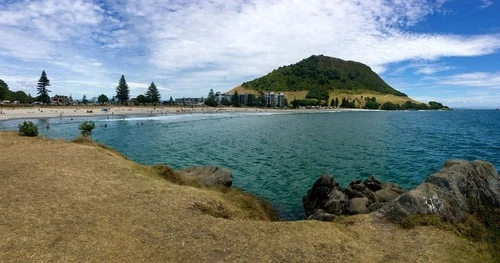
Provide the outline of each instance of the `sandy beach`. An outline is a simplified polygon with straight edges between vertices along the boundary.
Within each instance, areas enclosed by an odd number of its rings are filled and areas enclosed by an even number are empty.
[[[172,114],[206,113],[235,112],[244,112],[291,111],[298,111],[296,110],[268,109],[252,108],[239,108],[225,107],[221,108],[203,107],[196,107],[192,108],[188,107],[171,107],[161,106],[157,107],[141,106],[97,106],[93,107],[89,106],[50,106],[46,107],[0,107],[0,121],[16,119],[31,119],[54,118],[82,117],[97,116],[113,116],[136,115],[146,115],[151,114],[155,115]]]

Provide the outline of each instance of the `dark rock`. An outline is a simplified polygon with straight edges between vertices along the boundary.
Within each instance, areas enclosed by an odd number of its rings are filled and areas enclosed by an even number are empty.
[[[373,176],[369,176],[364,182],[364,184],[366,187],[367,188],[374,192],[379,190],[382,189],[382,183]]]
[[[303,203],[305,211],[306,218],[315,213],[316,210],[321,209],[329,213],[337,213],[342,210],[344,205],[347,201],[347,196],[340,190],[339,185],[330,175],[323,175],[315,182],[310,190],[308,190],[307,195],[303,197]]]
[[[400,193],[405,191],[395,184],[385,184],[385,189],[383,183],[378,180],[373,176],[366,179],[364,183],[360,180],[352,181],[346,189],[341,188],[337,182],[329,175],[322,175],[313,185],[312,187],[303,198],[303,202],[305,213],[307,219],[312,219],[323,220],[318,218],[322,218],[325,213],[333,215],[366,213],[371,212],[381,207],[383,203],[393,199]],[[373,189],[378,189],[376,193]]]
[[[224,185],[222,186],[231,187],[232,185],[232,174],[231,170],[223,167],[217,166],[192,166],[181,169],[180,171],[189,176],[196,178],[202,185],[209,186]]]
[[[492,211],[497,211],[500,206],[500,179],[497,172],[491,163],[480,161],[469,162],[461,160],[451,160],[444,164],[443,169],[427,178],[424,183],[398,197],[379,210],[379,214],[387,217],[394,222],[400,222],[409,215],[422,214],[435,214],[448,221],[455,222],[462,220],[468,214],[474,214],[480,216],[488,216],[480,214],[487,208],[493,208],[485,210]]]

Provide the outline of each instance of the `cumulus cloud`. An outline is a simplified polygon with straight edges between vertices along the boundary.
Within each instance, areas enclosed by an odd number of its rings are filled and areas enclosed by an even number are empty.
[[[500,89],[500,72],[491,73],[485,72],[476,72],[472,73],[467,73],[454,75],[445,77],[438,80],[439,83],[449,85],[461,86],[472,87],[491,88]]]
[[[472,57],[492,54],[500,50],[500,34],[460,35],[429,33],[417,33],[410,30],[429,16],[445,12],[446,0],[378,0],[364,1],[326,0],[306,1],[288,0],[180,1],[148,0],[36,0],[30,1],[12,1],[0,3],[0,31],[4,41],[0,47],[0,63],[23,61],[26,67],[36,62],[40,69],[51,63],[56,68],[60,79],[79,78],[74,73],[80,74],[81,78],[101,80],[101,89],[124,74],[134,90],[138,92],[153,80],[160,87],[171,90],[174,95],[185,96],[195,96],[206,93],[210,89],[224,91],[268,72],[277,67],[297,62],[311,55],[320,54],[363,62],[379,73],[385,72],[392,64],[407,61],[424,61],[430,65],[416,69],[419,74],[432,74],[448,70],[447,65],[431,64],[445,57]],[[492,5],[492,1],[483,1],[482,6]],[[0,70],[0,75],[16,75]],[[115,83],[109,89],[114,89]]]

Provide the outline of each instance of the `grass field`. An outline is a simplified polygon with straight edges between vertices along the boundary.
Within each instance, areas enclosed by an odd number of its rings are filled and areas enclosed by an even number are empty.
[[[234,190],[208,189],[196,186],[174,184],[161,175],[157,167],[142,166],[105,147],[89,142],[74,143],[37,137],[21,137],[13,132],[0,132],[0,237],[0,262],[495,262],[486,244],[468,240],[451,232],[431,226],[404,229],[371,215],[352,216],[330,223],[311,221],[271,222],[264,212],[255,213],[260,204]]]

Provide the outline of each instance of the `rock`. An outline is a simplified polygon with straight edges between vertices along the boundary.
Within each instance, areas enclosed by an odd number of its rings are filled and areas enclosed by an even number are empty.
[[[373,176],[369,176],[365,181],[364,184],[366,187],[367,188],[374,192],[379,190],[382,189],[382,183]]]
[[[179,171],[185,174],[185,175],[193,177],[197,179],[202,185],[209,186],[224,185],[222,186],[231,187],[232,185],[232,174],[231,170],[223,167],[217,166],[192,166],[186,167]]]
[[[396,184],[384,183],[372,176],[368,178],[363,182],[359,180],[352,181],[345,190],[329,175],[321,175],[303,198],[303,202],[306,218],[309,219],[324,220],[320,218],[331,218],[330,215],[354,214],[367,213],[372,212],[382,206],[384,202],[391,201],[401,193],[405,191]]]
[[[370,202],[368,198],[364,197],[362,198],[354,198],[349,200],[348,206],[348,210],[349,214],[363,214],[367,212],[367,208]]]
[[[336,215],[325,212],[323,209],[317,209],[310,215],[305,219],[310,220],[328,221],[333,221],[336,217]]]
[[[391,201],[400,195],[401,194],[391,190],[393,189],[391,188],[385,188],[380,190],[379,190],[374,193],[375,199],[379,202],[387,202]]]
[[[500,205],[500,177],[492,164],[484,161],[477,161],[469,162],[461,160],[451,160],[444,164],[443,169],[427,178],[424,183],[418,186],[413,190],[406,192],[387,204],[379,210],[379,215],[385,216],[394,222],[400,222],[409,215],[422,214],[435,214],[446,220],[453,222],[457,222],[463,219],[468,214],[474,214],[480,217],[486,217],[491,215],[482,215],[483,211],[499,211]],[[498,218],[499,215],[494,215]]]
[[[317,180],[312,187],[303,198],[303,202],[306,218],[315,213],[316,210],[321,209],[329,213],[336,213],[343,208],[343,202],[347,202],[347,198],[343,192],[339,188],[339,184],[334,180],[332,176],[328,175],[322,175]]]

